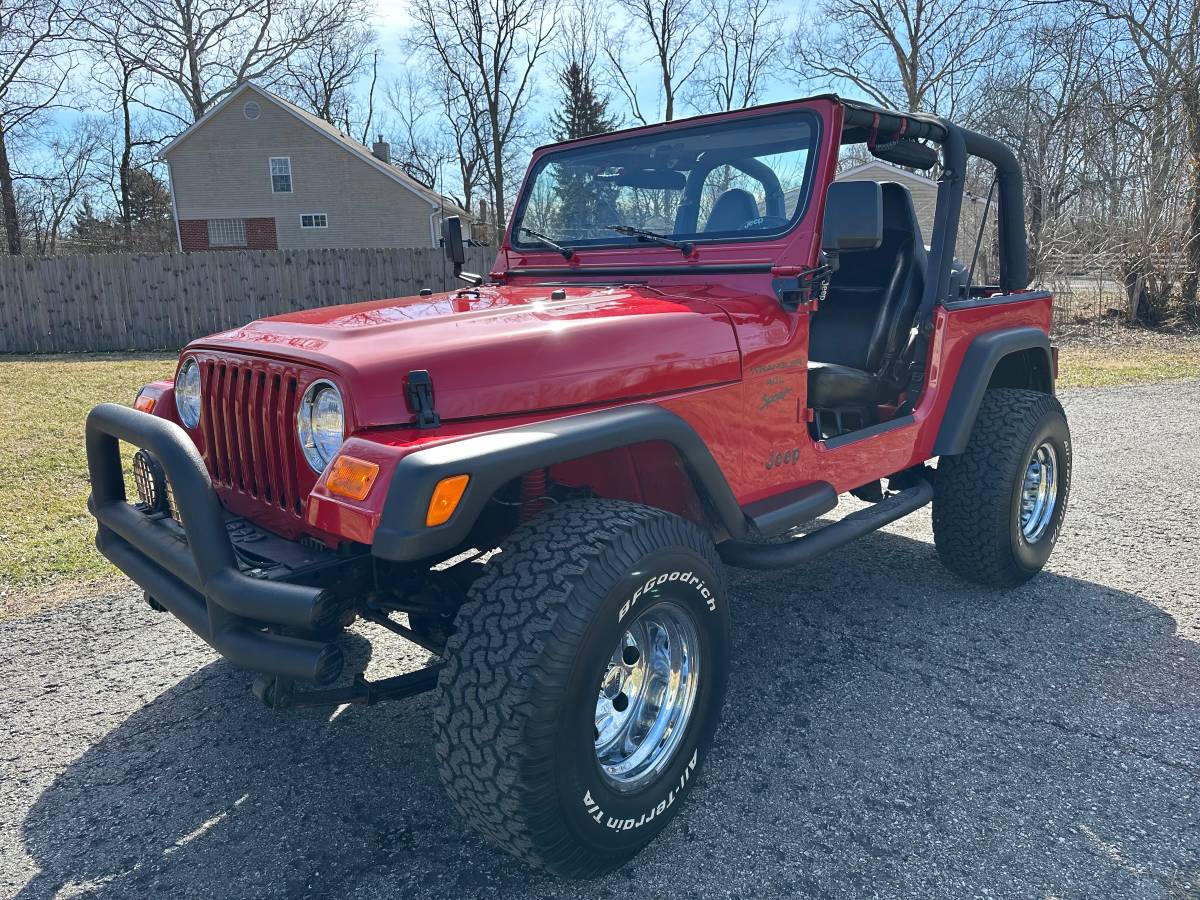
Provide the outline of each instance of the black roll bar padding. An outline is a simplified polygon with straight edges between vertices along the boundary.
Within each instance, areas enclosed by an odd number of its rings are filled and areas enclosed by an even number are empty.
[[[947,298],[951,271],[953,266],[964,185],[967,156],[961,130],[950,125],[943,141],[943,165],[936,202],[930,256],[932,264],[927,271],[923,294],[916,317],[917,325],[927,322],[934,306]]]
[[[1027,248],[1024,217],[1023,182],[1020,166],[1013,151],[1001,142],[966,129],[959,129],[962,133],[967,153],[994,163],[999,190],[998,221],[1001,251],[1000,266],[1000,290],[1006,294],[1024,289],[1029,283]]]
[[[319,588],[252,578],[241,572],[226,528],[224,512],[198,450],[182,428],[175,423],[115,404],[100,404],[87,416],[86,439],[93,512],[100,521],[193,589],[215,600],[222,610],[237,616],[283,625],[306,627],[325,621],[336,602],[336,597]],[[177,543],[127,505],[119,453],[119,440],[149,450],[163,466],[172,488],[191,558],[180,559]]]
[[[737,156],[730,152],[707,152],[701,156],[698,165],[690,171],[676,214],[675,233],[694,233],[699,231],[699,213],[701,192],[707,175],[719,166],[728,165],[759,181],[764,187],[766,215],[786,219],[786,198],[779,179],[773,169],[756,159]]]
[[[781,218],[787,218],[785,193],[777,175],[771,167],[754,158],[743,157],[729,160],[729,165],[763,184],[764,188],[764,195],[765,215]]]

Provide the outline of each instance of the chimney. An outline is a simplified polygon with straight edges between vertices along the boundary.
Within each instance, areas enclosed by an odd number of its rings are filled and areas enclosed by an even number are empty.
[[[372,147],[372,152],[375,157],[384,162],[390,164],[390,144],[384,141],[382,135],[378,135],[376,141]]]
[[[488,209],[488,204],[486,200],[479,200],[479,220],[482,222],[489,222]]]

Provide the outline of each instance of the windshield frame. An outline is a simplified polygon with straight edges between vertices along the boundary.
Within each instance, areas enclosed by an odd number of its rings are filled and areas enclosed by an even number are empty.
[[[806,218],[814,195],[814,181],[821,155],[825,124],[823,117],[810,106],[758,111],[752,115],[721,113],[718,121],[698,121],[694,119],[637,128],[551,145],[536,157],[523,182],[521,193],[509,223],[507,243],[511,249],[525,253],[552,252],[546,245],[535,240],[524,243],[520,238],[520,231],[538,176],[561,155],[581,148],[596,149],[604,145],[639,137],[704,130],[767,120],[799,117],[806,119],[812,130],[803,179],[803,193],[798,197],[796,208],[786,226],[777,229],[750,232],[743,236],[732,236],[728,232],[708,237],[703,232],[678,235],[673,231],[663,236],[699,247],[735,244],[775,242],[788,238]],[[615,233],[612,240],[581,242],[555,238],[557,242],[574,251],[577,259],[591,251],[645,249],[650,245],[635,237],[623,238]],[[686,195],[686,187],[679,192]]]

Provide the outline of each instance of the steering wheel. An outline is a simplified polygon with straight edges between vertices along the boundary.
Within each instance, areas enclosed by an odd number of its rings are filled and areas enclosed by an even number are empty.
[[[790,222],[787,218],[775,216],[760,216],[744,222],[738,230],[779,229],[787,226]]]

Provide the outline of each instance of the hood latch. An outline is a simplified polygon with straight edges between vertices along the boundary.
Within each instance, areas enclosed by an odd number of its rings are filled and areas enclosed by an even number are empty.
[[[420,428],[435,428],[441,426],[441,420],[434,406],[434,390],[431,376],[427,370],[412,370],[406,378],[406,397],[409,408],[416,416],[416,425]]]

